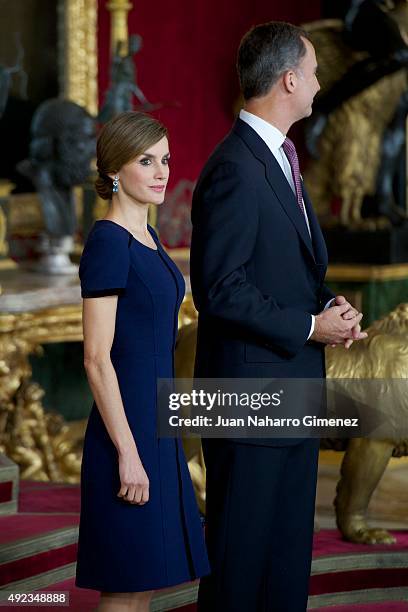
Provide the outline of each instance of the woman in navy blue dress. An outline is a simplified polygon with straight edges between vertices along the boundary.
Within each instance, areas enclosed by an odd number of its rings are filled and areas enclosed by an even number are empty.
[[[195,579],[209,572],[201,525],[188,468],[180,441],[157,437],[156,382],[158,377],[168,378],[174,375],[174,350],[177,331],[178,312],[185,290],[183,277],[162,247],[154,230],[147,223],[148,205],[163,203],[169,172],[169,154],[166,128],[150,116],[131,111],[119,115],[104,126],[98,139],[97,158],[99,177],[96,188],[100,196],[111,201],[107,217],[94,223],[84,248],[79,271],[83,301],[84,363],[94,400],[85,435],[81,476],[81,509],[76,579],[76,586],[102,591],[98,610],[117,612],[122,610],[147,611],[153,591]]]

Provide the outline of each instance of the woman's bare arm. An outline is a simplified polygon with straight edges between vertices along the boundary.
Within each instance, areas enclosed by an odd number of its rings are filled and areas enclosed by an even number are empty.
[[[126,417],[117,376],[110,357],[110,352],[114,336],[118,296],[113,295],[96,298],[87,298],[83,300],[84,365],[91,390],[97,406],[109,435],[118,452],[119,458],[119,468],[121,480],[121,488],[118,495],[133,503],[145,503],[148,499],[148,479],[141,462],[133,435]]]

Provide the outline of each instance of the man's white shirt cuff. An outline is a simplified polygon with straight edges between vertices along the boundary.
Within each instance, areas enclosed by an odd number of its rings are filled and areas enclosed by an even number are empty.
[[[311,315],[311,325],[309,334],[307,339],[308,341],[314,331],[315,325],[315,316],[313,315]]]
[[[311,315],[311,325],[309,334],[307,340],[309,340],[314,331],[315,325],[315,316],[313,315]],[[324,310],[328,309],[332,304],[333,301],[334,303],[335,298],[333,298],[327,302],[324,308]]]

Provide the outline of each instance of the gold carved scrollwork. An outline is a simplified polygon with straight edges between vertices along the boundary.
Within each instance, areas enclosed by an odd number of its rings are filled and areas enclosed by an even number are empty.
[[[97,115],[98,109],[98,94],[97,79],[98,69],[97,46],[97,0],[61,0],[60,9],[60,38],[61,42],[60,49],[63,86],[62,88],[64,97],[86,108],[91,115]]]
[[[2,206],[8,201],[10,193],[13,189],[15,185],[6,179],[0,179],[0,250],[0,267],[14,267],[16,264],[11,259],[7,258],[9,250],[7,240],[7,222],[6,215]]]
[[[194,365],[196,349],[197,315],[191,294],[188,293],[185,298],[181,306],[179,314],[179,329],[175,354],[175,374],[178,379],[186,379],[184,385],[184,381],[179,381],[178,388],[184,392],[190,392],[191,390],[188,380],[193,378],[194,374]],[[183,445],[198,504],[201,511],[205,514],[205,501],[206,469],[200,441],[197,437],[183,437]]]
[[[81,448],[85,427],[85,422],[65,423],[60,415],[45,411],[42,402],[44,392],[40,386],[31,380],[32,372],[28,357],[32,354],[41,354],[43,343],[65,341],[80,341],[82,337],[81,311],[79,306],[68,306],[31,313],[0,315],[0,450],[20,466],[22,478],[71,482],[78,482],[80,473]]]
[[[195,308],[191,294],[187,294],[184,299],[182,304],[180,308],[178,321],[180,330],[184,326],[189,324],[197,320],[197,312]]]

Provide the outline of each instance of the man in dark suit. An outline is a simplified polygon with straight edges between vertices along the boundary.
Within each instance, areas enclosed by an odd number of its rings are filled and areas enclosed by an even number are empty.
[[[238,70],[245,106],[232,130],[211,155],[200,177],[194,194],[192,211],[191,282],[194,301],[199,313],[195,376],[235,378],[324,378],[324,345],[344,343],[348,347],[354,341],[366,336],[360,329],[361,315],[341,296],[335,297],[324,284],[328,254],[319,225],[301,180],[295,147],[285,135],[293,123],[310,114],[313,99],[319,88],[315,53],[306,33],[290,24],[273,22],[254,27],[242,40],[238,54]],[[310,569],[318,450],[318,440],[312,439],[205,439],[203,443],[207,472],[207,541],[212,573],[200,583],[199,612],[300,612],[306,609]]]

